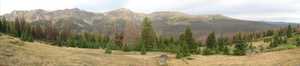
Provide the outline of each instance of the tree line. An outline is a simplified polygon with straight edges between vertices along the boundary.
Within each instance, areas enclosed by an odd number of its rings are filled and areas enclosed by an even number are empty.
[[[146,17],[143,19],[142,28],[140,34],[140,38],[133,44],[127,44],[123,42],[124,38],[124,33],[118,33],[114,32],[112,36],[109,36],[98,33],[83,32],[79,33],[72,32],[69,28],[64,28],[63,30],[59,30],[50,22],[45,26],[37,25],[33,25],[29,23],[23,18],[18,17],[13,21],[7,21],[5,17],[1,17],[0,22],[0,32],[21,38],[21,40],[27,41],[31,42],[35,40],[53,42],[52,45],[62,46],[67,47],[90,48],[100,48],[105,49],[105,53],[111,54],[112,50],[135,51],[140,51],[142,55],[147,54],[148,51],[160,51],[174,53],[176,54],[176,58],[181,58],[189,56],[193,54],[211,55],[215,54],[234,55],[246,55],[246,53],[255,49],[256,47],[249,42],[258,41],[263,38],[268,37],[272,37],[263,41],[270,42],[270,46],[267,48],[273,48],[286,43],[288,38],[292,37],[297,30],[290,25],[288,27],[277,30],[269,30],[265,32],[240,32],[236,33],[233,37],[223,36],[216,36],[214,32],[212,32],[208,35],[206,40],[203,42],[195,40],[193,34],[192,30],[190,26],[186,26],[185,30],[177,38],[173,37],[166,37],[158,35],[153,28],[151,23],[152,23],[150,18]],[[300,45],[300,38],[297,40]]]

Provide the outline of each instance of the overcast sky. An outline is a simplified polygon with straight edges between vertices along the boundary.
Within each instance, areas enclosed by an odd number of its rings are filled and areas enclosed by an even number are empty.
[[[235,18],[251,20],[269,21],[284,22],[295,22],[300,23],[300,0],[0,0],[0,14],[9,13],[14,10],[28,10],[37,9],[54,10],[76,8],[94,12],[103,12],[120,8],[127,8],[133,11],[137,12],[141,12],[150,13],[156,11],[178,11],[187,13],[200,15],[203,14],[220,14],[231,17]]]

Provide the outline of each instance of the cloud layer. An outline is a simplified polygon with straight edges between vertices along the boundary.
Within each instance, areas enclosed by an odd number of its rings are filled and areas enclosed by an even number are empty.
[[[179,11],[191,14],[221,14],[235,18],[251,20],[274,21],[296,22],[300,22],[300,15],[299,17],[300,11],[300,1],[298,0],[0,0],[0,14],[8,13],[14,10],[26,10],[39,9],[54,10],[70,8],[78,8],[90,11],[97,12],[102,12],[120,8],[126,8],[139,12],[144,12],[148,13],[156,11]]]

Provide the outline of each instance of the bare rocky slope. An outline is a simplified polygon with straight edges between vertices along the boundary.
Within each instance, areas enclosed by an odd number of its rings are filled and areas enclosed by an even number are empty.
[[[140,26],[144,17],[148,17],[151,18],[153,26],[158,34],[167,35],[177,35],[184,30],[185,26],[190,26],[197,37],[201,36],[213,31],[217,33],[221,33],[244,32],[249,32],[260,31],[277,28],[288,25],[285,23],[277,23],[257,21],[252,21],[236,19],[229,17],[221,15],[192,15],[179,12],[163,11],[155,12],[147,14],[145,13],[137,13],[125,8],[118,9],[102,13],[98,13],[90,12],[75,8],[73,9],[68,9],[52,11],[47,11],[39,9],[38,10],[22,11],[14,11],[10,13],[3,15],[9,20],[13,21],[17,17],[23,17],[26,21],[36,25],[46,25],[47,23],[51,23],[55,25],[59,29],[71,28],[72,31],[79,32],[101,32],[104,34],[110,34],[112,27],[116,27],[117,31],[121,32],[123,31],[128,32],[129,30],[133,32],[139,32]]]

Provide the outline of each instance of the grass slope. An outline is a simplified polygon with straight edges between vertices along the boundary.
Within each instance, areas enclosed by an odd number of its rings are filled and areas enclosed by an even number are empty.
[[[47,44],[40,42],[24,42],[16,38],[10,36],[2,35],[0,38],[0,66],[158,66],[158,57],[162,54],[167,54],[171,57],[168,61],[169,66],[295,66],[300,65],[300,48],[278,51],[263,53],[253,55],[241,56],[237,56],[215,55],[208,56],[196,55],[190,57],[194,60],[175,59],[175,55],[166,53],[156,52],[150,52],[145,55],[141,55],[137,52],[129,52],[115,51],[111,54],[104,54],[104,50],[98,49],[87,49],[75,48],[61,47],[51,46]]]

